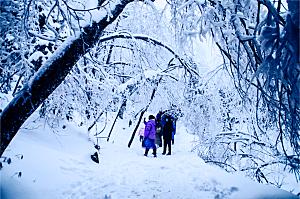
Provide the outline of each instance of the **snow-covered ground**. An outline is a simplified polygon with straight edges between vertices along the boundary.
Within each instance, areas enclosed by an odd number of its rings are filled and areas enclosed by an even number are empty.
[[[34,122],[32,118],[17,135],[3,156],[12,158],[11,165],[5,164],[1,171],[1,199],[39,199],[74,198],[95,199],[110,198],[115,199],[132,198],[185,199],[234,198],[238,199],[255,198],[299,198],[285,191],[270,186],[259,184],[236,174],[229,174],[217,167],[206,164],[191,150],[195,144],[193,135],[187,134],[184,127],[179,123],[171,157],[161,155],[162,149],[158,148],[158,157],[154,158],[151,154],[147,157],[143,156],[143,150],[137,136],[130,149],[127,146],[133,127],[129,127],[126,121],[118,120],[109,143],[104,138],[100,142],[100,164],[97,164],[90,159],[90,155],[96,151],[88,137],[86,128],[68,124],[65,129],[59,128],[54,132],[40,121]]]

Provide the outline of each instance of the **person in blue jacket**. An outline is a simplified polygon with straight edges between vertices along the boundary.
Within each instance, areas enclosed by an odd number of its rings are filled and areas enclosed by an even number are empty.
[[[156,152],[155,137],[156,139],[156,128],[155,117],[152,115],[149,116],[149,120],[147,123],[144,118],[144,122],[145,126],[144,135],[144,140],[145,152],[144,156],[147,156],[149,151],[149,149],[153,148],[153,153],[154,157],[157,157]]]
[[[173,129],[172,134],[172,145],[174,145],[174,136],[176,133],[176,120],[172,115],[171,117]]]

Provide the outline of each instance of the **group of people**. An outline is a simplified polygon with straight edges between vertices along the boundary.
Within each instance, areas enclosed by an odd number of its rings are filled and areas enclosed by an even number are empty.
[[[176,118],[170,114],[167,113],[167,111],[159,111],[159,112],[156,116],[150,115],[149,114],[149,118],[148,122],[144,117],[144,123],[145,127],[143,127],[139,130],[140,140],[142,142],[142,146],[146,149],[145,150],[144,156],[147,156],[150,149],[153,149],[153,153],[154,157],[157,157],[157,146],[160,147],[164,146],[163,147],[163,155],[171,155],[171,145],[174,144],[174,136],[176,133]],[[166,153],[167,151],[167,147],[168,149],[168,153]]]

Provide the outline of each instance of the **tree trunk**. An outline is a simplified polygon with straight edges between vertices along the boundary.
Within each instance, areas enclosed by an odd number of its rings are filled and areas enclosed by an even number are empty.
[[[141,113],[138,121],[133,132],[128,144],[129,149],[134,139],[135,135],[142,120],[144,113],[147,111],[148,105],[147,108],[144,109]]]
[[[160,77],[160,78],[156,84],[156,86],[153,90],[148,104],[144,109],[145,110],[142,110],[140,117],[133,132],[129,141],[128,145],[129,149],[132,143],[138,128],[145,112],[147,111],[150,105],[154,98],[156,92],[158,88],[158,86],[162,79],[162,77]]]
[[[127,99],[124,99],[122,103],[116,116],[111,128],[107,138],[107,142],[109,141],[111,134],[116,122],[119,117],[122,119],[123,119],[123,113],[126,107]]]
[[[68,39],[45,63],[32,78],[13,99],[4,110],[0,116],[1,146],[0,157],[18,131],[19,129],[27,119],[40,105],[62,82],[79,59],[95,45],[105,28],[114,21],[123,10],[127,4],[134,0],[120,0],[114,5],[109,5],[112,9],[110,15],[106,15],[98,22],[94,22],[90,25],[85,26],[79,36]]]

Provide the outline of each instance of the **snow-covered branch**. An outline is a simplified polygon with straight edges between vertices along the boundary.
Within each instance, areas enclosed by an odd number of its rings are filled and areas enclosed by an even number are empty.
[[[83,27],[83,32],[76,37],[74,36],[67,41],[54,53],[31,79],[29,84],[26,84],[22,90],[17,94],[1,114],[1,149],[0,154],[2,154],[21,126],[25,121],[40,105],[61,83],[79,59],[85,54],[97,43],[99,37],[104,29],[116,19],[123,10],[127,4],[133,1],[131,0],[120,0],[110,6],[112,16],[108,18],[108,14],[97,21]]]
[[[172,50],[172,48],[164,44],[160,41],[156,39],[145,35],[137,34],[131,34],[125,33],[119,32],[121,33],[117,33],[102,37],[99,40],[99,42],[103,42],[114,39],[118,38],[129,39],[133,39],[142,40],[154,44],[152,45],[157,45],[162,47],[169,51],[172,55],[173,54],[176,59],[178,59],[178,60],[185,69],[192,74],[199,76],[198,72],[189,66],[176,52]]]

